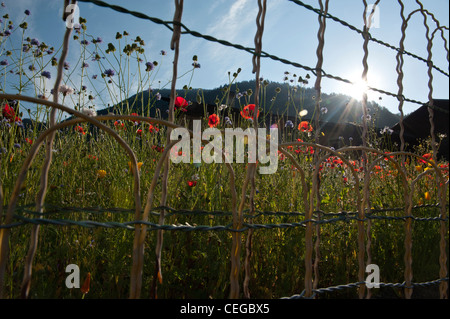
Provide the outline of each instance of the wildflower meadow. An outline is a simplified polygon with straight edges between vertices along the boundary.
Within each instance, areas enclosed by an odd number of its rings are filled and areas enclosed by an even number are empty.
[[[154,196],[145,243],[141,298],[222,298],[229,297],[232,247],[232,195],[230,169],[223,163],[193,162],[193,153],[176,146],[170,151],[180,157],[189,156],[188,160],[170,164],[167,185],[168,192],[165,205],[159,206],[164,187],[161,176],[152,184],[159,161],[168,144],[164,98],[172,83],[161,80],[158,72],[162,65],[172,63],[163,49],[158,56],[149,56],[144,48],[145,38],[141,35],[115,30],[115,43],[105,43],[101,35],[89,34],[89,21],[81,17],[70,38],[79,52],[77,61],[64,64],[58,102],[95,119],[114,114],[117,118],[101,121],[129,145],[137,158],[137,168],[114,137],[86,122],[81,122],[57,130],[54,139],[43,213],[34,211],[36,199],[42,185],[41,172],[46,155],[44,146],[34,156],[18,195],[14,222],[24,225],[10,228],[9,258],[6,265],[4,295],[8,298],[19,298],[35,218],[47,221],[41,224],[33,265],[30,298],[128,298],[133,257],[135,190],[134,169],[138,170],[141,198],[146,199],[151,188]],[[193,103],[203,106],[204,111],[198,119],[202,130],[251,129],[257,120],[259,127],[278,130],[278,145],[282,145],[284,152],[276,150],[277,168],[274,174],[256,174],[251,194],[242,190],[249,164],[249,138],[242,139],[245,149],[243,162],[231,161],[237,196],[251,200],[253,206],[243,206],[243,220],[248,230],[240,232],[242,248],[239,253],[249,275],[247,286],[251,298],[272,299],[295,295],[304,290],[306,206],[319,205],[315,213],[314,240],[320,252],[313,260],[320,272],[316,273],[318,287],[328,287],[357,281],[358,275],[358,196],[367,183],[372,213],[365,235],[370,244],[371,262],[380,268],[380,281],[387,283],[404,282],[405,194],[411,197],[413,217],[412,249],[415,282],[426,282],[439,277],[440,225],[434,218],[439,218],[440,190],[445,190],[448,202],[448,161],[433,158],[432,139],[423,140],[411,155],[396,155],[399,146],[391,142],[389,128],[380,128],[368,120],[367,144],[378,152],[351,151],[352,140],[342,140],[343,147],[351,147],[347,152],[315,146],[315,136],[325,135],[312,120],[313,116],[291,98],[285,108],[295,110],[296,117],[281,121],[285,113],[272,122],[270,110],[277,101],[277,95],[266,96],[266,80],[260,80],[260,107],[255,113],[255,92],[239,90],[240,69],[229,73],[229,81],[220,95],[206,101],[202,89],[191,88],[191,82],[202,63],[194,55],[189,69],[179,71],[178,80],[185,88],[176,91],[174,125],[190,129],[192,117],[188,116]],[[0,25],[0,93],[30,96],[45,101],[52,100],[54,91],[50,83],[56,78],[62,43],[45,43],[29,36],[28,11],[13,19],[2,9]],[[4,222],[8,204],[25,160],[42,132],[49,128],[51,106],[13,99],[0,100],[0,205],[0,224]],[[294,84],[287,80],[278,90],[279,94],[302,96],[311,76],[305,71]],[[404,288],[385,287],[371,290],[372,298],[404,298]],[[78,265],[80,272],[80,289],[67,288],[67,265]],[[356,287],[320,294],[320,298],[357,298]],[[415,287],[414,296],[418,298],[438,298],[439,293],[436,287]],[[163,237],[159,272],[155,252],[160,233]],[[75,118],[58,110],[55,122],[63,123]],[[318,184],[315,201],[302,195],[312,190]],[[163,233],[157,229],[163,209],[165,213]],[[414,181],[420,174],[410,195],[404,183]],[[435,167],[441,170],[443,186],[437,183]],[[231,91],[236,93],[233,106],[229,105]],[[202,143],[201,148],[205,153],[212,144]],[[158,288],[156,297],[150,288],[156,284]],[[446,248],[448,256],[448,222],[447,218]],[[207,105],[214,105],[214,112],[207,112]],[[159,121],[152,122],[143,121],[150,117]],[[324,115],[328,109],[324,106],[320,110]],[[318,181],[313,177],[318,169]],[[244,281],[244,269],[239,277]]]

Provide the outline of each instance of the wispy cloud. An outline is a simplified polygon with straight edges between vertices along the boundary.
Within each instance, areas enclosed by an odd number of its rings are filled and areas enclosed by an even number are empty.
[[[223,16],[217,14],[217,22],[207,28],[206,32],[211,35],[229,41],[233,41],[241,35],[243,30],[247,27],[250,22],[254,20],[255,14],[257,8],[253,6],[253,2],[249,0],[237,0],[228,9]]]
[[[248,0],[238,0],[236,1],[227,1],[216,7],[214,13],[216,18],[214,23],[207,26],[204,32],[207,34],[219,39],[246,46],[252,46],[253,40],[253,36],[248,36],[253,33],[252,29],[256,30],[256,24],[251,24],[254,22],[258,8],[254,5],[254,1]],[[201,50],[207,57],[209,63],[214,65],[215,72],[215,76],[220,77],[224,76],[224,80],[228,71],[235,72],[237,68],[242,66],[242,59],[243,53],[236,50],[236,49],[224,46],[217,43],[207,42],[203,42],[200,49],[198,46],[196,50]]]

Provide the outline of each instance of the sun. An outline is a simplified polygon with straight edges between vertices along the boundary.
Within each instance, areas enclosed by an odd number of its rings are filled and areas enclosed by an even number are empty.
[[[377,87],[377,83],[379,82],[377,77],[372,74],[367,78],[367,82],[363,81],[360,74],[355,73],[350,76],[346,78],[352,82],[352,84],[347,83],[343,83],[341,89],[341,93],[349,96],[353,99],[358,100],[356,101],[361,101],[365,92],[367,95],[369,100],[376,100],[379,96],[377,93],[369,89],[369,87]]]
[[[362,100],[363,98],[363,94],[366,93],[367,95],[368,91],[368,84],[366,83],[361,79],[360,79],[353,82],[348,89],[348,95],[352,97],[353,99],[358,100]]]

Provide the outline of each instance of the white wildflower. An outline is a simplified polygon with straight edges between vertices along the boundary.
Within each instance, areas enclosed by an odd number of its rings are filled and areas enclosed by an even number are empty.
[[[83,107],[81,111],[84,114],[88,116],[94,117],[98,115],[97,114],[95,110],[93,109],[88,108],[84,107]]]
[[[74,93],[74,89],[64,84],[59,87],[59,92],[63,94],[64,96],[69,95]]]
[[[299,116],[302,117],[307,115],[308,113],[308,111],[307,110],[303,110],[299,112]]]
[[[386,126],[381,130],[380,131],[381,134],[386,134],[387,132],[390,136],[393,132],[394,131],[387,126]]]

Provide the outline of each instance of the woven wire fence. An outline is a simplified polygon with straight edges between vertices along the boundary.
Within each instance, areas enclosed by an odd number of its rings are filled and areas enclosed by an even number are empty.
[[[61,83],[63,65],[68,53],[68,45],[72,29],[67,28],[63,40],[63,48],[58,65],[58,74],[54,88],[53,102],[21,95],[0,94],[1,99],[12,99],[45,105],[51,108],[49,128],[42,133],[32,146],[18,175],[14,189],[6,207],[0,206],[0,297],[6,297],[5,286],[7,262],[12,248],[9,244],[11,233],[15,228],[32,225],[28,254],[25,261],[21,293],[23,299],[30,296],[33,262],[38,244],[39,230],[41,225],[73,226],[91,228],[121,228],[134,232],[129,298],[141,297],[144,262],[144,247],[149,232],[156,232],[155,263],[155,279],[150,289],[155,293],[163,272],[161,260],[164,231],[200,232],[205,231],[229,231],[232,238],[230,261],[230,298],[250,298],[249,283],[252,275],[250,269],[254,231],[293,228],[304,228],[305,251],[304,256],[304,290],[288,298],[314,298],[323,293],[331,293],[346,289],[357,288],[359,298],[371,298],[371,291],[366,286],[366,266],[371,263],[371,233],[372,221],[383,220],[404,222],[405,228],[404,249],[404,278],[397,283],[380,283],[381,287],[403,288],[405,298],[411,298],[414,287],[439,286],[440,298],[448,298],[448,268],[447,264],[448,234],[448,206],[447,202],[448,168],[439,167],[436,163],[437,146],[433,118],[435,110],[444,111],[433,104],[433,70],[449,77],[448,73],[433,64],[431,52],[435,35],[440,32],[449,59],[447,43],[443,32],[449,28],[440,25],[439,21],[417,0],[418,9],[405,16],[403,2],[397,1],[401,9],[402,37],[398,47],[373,37],[370,33],[370,22],[380,0],[376,1],[372,11],[368,13],[368,3],[364,0],[363,29],[358,28],[328,13],[328,0],[319,0],[319,9],[297,0],[289,0],[301,8],[317,14],[319,18],[317,57],[317,66],[308,66],[273,55],[262,50],[262,39],[267,4],[265,0],[258,0],[257,29],[254,48],[249,48],[194,31],[181,22],[183,10],[183,0],[175,0],[175,12],[173,21],[166,21],[99,0],[79,0],[165,26],[172,31],[171,48],[174,52],[173,74],[168,117],[167,121],[146,117],[122,115],[112,115],[91,117],[58,103],[58,91]],[[240,198],[237,193],[235,176],[232,165],[225,164],[230,176],[231,211],[215,211],[175,209],[167,206],[169,163],[169,153],[176,141],[167,142],[155,169],[144,206],[142,202],[140,176],[136,155],[127,143],[112,129],[102,122],[113,120],[137,120],[167,127],[167,141],[173,128],[180,127],[174,123],[174,107],[176,92],[177,69],[181,36],[189,35],[247,52],[252,55],[253,69],[256,78],[255,97],[255,114],[259,109],[260,73],[261,58],[267,58],[311,72],[316,76],[315,88],[317,92],[315,122],[318,127],[320,113],[321,79],[326,78],[351,84],[350,80],[328,73],[322,69],[326,26],[330,19],[361,35],[364,40],[363,49],[364,53],[362,81],[367,82],[369,41],[396,51],[398,81],[398,92],[389,92],[373,87],[367,89],[399,99],[401,150],[386,155],[383,151],[367,146],[368,124],[363,120],[362,145],[347,147],[336,150],[319,144],[319,129],[315,134],[315,143],[293,142],[278,145],[278,151],[286,157],[297,170],[302,189],[298,194],[303,200],[304,212],[277,212],[257,210],[254,206],[256,164],[249,163]],[[50,165],[52,161],[52,146],[56,131],[83,122],[90,123],[114,138],[127,154],[131,162],[134,185],[134,209],[95,207],[56,207],[45,203]],[[327,224],[347,223],[353,221],[357,228],[357,246],[358,278],[354,283],[340,284],[319,288],[320,228]],[[350,175],[355,185],[355,211],[329,212],[321,210],[319,173],[321,164],[330,156],[338,157],[348,168],[352,165],[345,155],[360,151],[364,160],[361,173],[351,171]],[[434,222],[439,224],[439,277],[426,282],[413,282],[412,231],[413,222]],[[404,101],[428,106],[431,128],[430,135],[432,140],[433,158],[426,159],[417,154],[405,151],[403,119],[403,107]],[[375,209],[370,204],[370,177],[379,162],[385,160],[396,166],[404,189],[404,207]],[[403,93],[403,59],[405,54],[428,65],[428,101],[419,101],[405,97]],[[34,206],[17,206],[19,194],[28,170],[41,146],[45,146],[46,157],[41,170],[41,186]],[[405,50],[404,45],[408,23],[415,14],[423,16],[426,32],[428,57],[424,58]],[[63,215],[69,212],[100,214],[107,212],[134,213],[134,219],[127,222],[105,222],[89,220],[73,220],[65,218],[51,218],[53,214]],[[432,205],[413,205],[414,188],[421,179],[432,176],[437,186],[438,202]],[[200,215],[229,216],[231,222],[226,225],[214,225],[166,224],[166,220],[173,215]],[[293,147],[310,147],[315,150],[311,167],[312,184],[306,181],[306,171],[287,150]],[[409,179],[404,165],[406,157],[422,160],[431,168]],[[257,223],[260,216],[293,217],[296,221],[280,223]],[[415,217],[412,212],[422,208],[430,208],[439,212],[437,217]],[[162,177],[161,206],[154,205],[155,186]],[[57,124],[55,115],[58,110],[74,115],[73,119]],[[241,260],[242,240],[246,235],[246,255],[243,266]],[[367,93],[362,100],[365,119],[367,114]],[[64,7],[78,2],[65,0]],[[370,153],[374,159],[369,162],[366,155]],[[244,267],[244,282],[239,281]],[[150,222],[150,217],[158,218],[158,222]],[[400,216],[387,214],[401,211]],[[254,121],[254,128],[258,129],[258,121]]]

